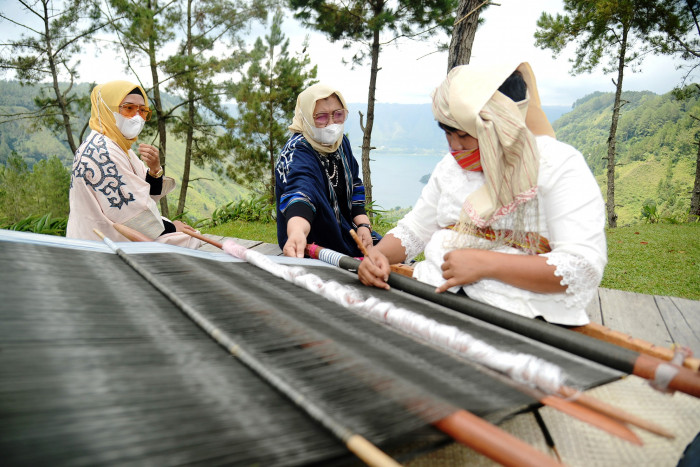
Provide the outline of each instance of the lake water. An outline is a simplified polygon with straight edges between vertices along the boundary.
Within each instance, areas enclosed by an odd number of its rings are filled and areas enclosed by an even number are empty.
[[[373,194],[373,198],[378,206],[383,209],[392,209],[396,207],[412,207],[417,200],[425,184],[420,181],[423,176],[430,174],[435,166],[445,154],[439,153],[433,156],[417,155],[405,155],[387,154],[376,150],[371,152],[371,158],[370,162]],[[360,174],[362,178],[361,153],[356,156],[360,165]]]

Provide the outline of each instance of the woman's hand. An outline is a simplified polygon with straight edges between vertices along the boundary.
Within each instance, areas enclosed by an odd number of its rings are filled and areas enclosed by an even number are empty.
[[[142,160],[148,167],[151,174],[157,174],[161,168],[158,149],[152,145],[141,143],[139,146],[138,150]]]
[[[288,220],[287,227],[287,234],[288,238],[283,248],[283,253],[285,256],[303,258],[305,252],[305,248],[307,244],[307,237],[310,231],[311,225],[307,220],[299,216],[295,216]]]
[[[455,286],[469,284],[480,280],[484,278],[489,265],[488,257],[490,252],[486,250],[468,249],[461,249],[449,252],[443,256],[444,261],[441,267],[443,273],[442,275],[447,281],[436,289],[436,292],[441,293]]]
[[[195,232],[197,231],[192,227],[185,223],[181,221],[172,221],[175,226],[177,232],[182,232],[186,231]]]
[[[306,234],[300,231],[296,231],[289,235],[288,234],[288,239],[284,246],[283,251],[283,255],[291,257],[303,258],[304,256],[305,248],[307,244],[306,238]]]
[[[359,227],[356,231],[357,234],[365,248],[368,249],[373,246],[373,241],[370,229],[363,227]]]
[[[367,255],[361,262],[358,271],[358,277],[362,284],[388,290],[390,287],[387,283],[390,271],[390,264],[388,258],[377,249],[373,247],[368,250]]]
[[[562,277],[556,275],[556,266],[547,263],[547,257],[538,255],[509,254],[487,250],[469,249],[461,249],[449,252],[444,255],[444,261],[441,267],[446,282],[435,290],[440,293],[456,286],[470,284],[486,278],[493,279],[526,290],[538,293],[563,293],[568,287],[561,284]]]

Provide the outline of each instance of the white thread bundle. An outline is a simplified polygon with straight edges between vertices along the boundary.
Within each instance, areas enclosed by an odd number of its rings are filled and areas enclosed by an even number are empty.
[[[356,289],[331,281],[326,281],[300,267],[290,267],[275,263],[264,255],[245,248],[230,240],[226,240],[223,245],[224,251],[247,261],[276,276],[284,279],[345,307],[355,312],[385,323],[408,334],[443,348],[507,375],[518,382],[539,388],[549,393],[556,393],[566,378],[560,367],[532,355],[502,351],[484,342],[477,339],[453,326],[443,324],[419,314],[373,297],[365,299]]]

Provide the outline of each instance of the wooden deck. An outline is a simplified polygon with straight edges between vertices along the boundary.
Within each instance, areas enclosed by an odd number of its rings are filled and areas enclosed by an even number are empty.
[[[554,457],[558,454],[564,464],[572,466],[634,466],[675,467],[685,448],[700,430],[700,400],[682,393],[665,394],[651,388],[646,380],[634,376],[627,376],[619,381],[588,391],[588,394],[663,426],[675,434],[675,439],[670,440],[633,428],[645,445],[639,446],[613,438],[608,434],[547,407],[538,410],[555,444],[554,449],[547,444],[545,436],[532,413],[521,414],[502,424],[501,428]],[[700,356],[700,301],[665,296],[649,295],[599,288],[597,298],[586,308],[591,321],[661,346],[668,347],[677,344],[689,347],[696,357]],[[455,466],[494,466],[494,462],[470,449],[455,443],[435,452],[422,456],[407,463],[410,467]],[[282,255],[278,245],[248,240],[234,239],[242,245],[268,255]],[[221,251],[209,245],[205,248],[211,251]],[[218,242],[223,237],[213,237]]]

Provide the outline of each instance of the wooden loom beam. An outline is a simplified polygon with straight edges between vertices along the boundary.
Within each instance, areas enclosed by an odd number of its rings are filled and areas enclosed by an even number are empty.
[[[400,274],[390,273],[387,281],[390,286],[432,302],[534,339],[626,373],[654,380],[657,373],[667,373],[668,366],[676,369],[675,374],[665,383],[668,390],[678,390],[700,398],[700,373],[673,364],[608,342],[598,340],[543,321],[530,319],[466,297],[448,293],[437,294],[432,286]],[[354,271],[359,267],[360,260],[336,253],[339,257],[337,266],[343,269]],[[638,367],[637,362],[641,356],[645,357]],[[323,249],[316,247],[317,252]],[[318,255],[310,257],[318,258]]]

